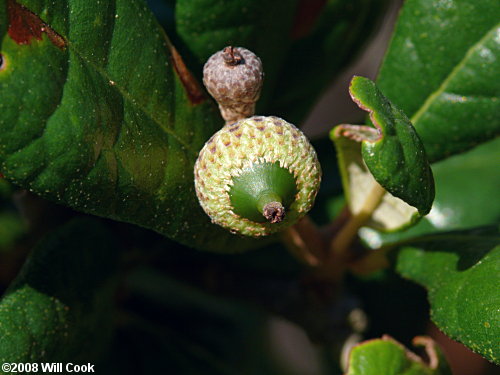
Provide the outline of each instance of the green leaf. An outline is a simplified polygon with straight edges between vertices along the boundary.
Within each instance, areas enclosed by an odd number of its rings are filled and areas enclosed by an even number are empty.
[[[337,147],[342,173],[344,187],[352,213],[356,214],[363,209],[364,202],[369,198],[376,183],[373,179],[390,193],[393,197],[387,197],[374,212],[371,225],[386,229],[393,229],[407,223],[415,212],[408,205],[417,208],[420,215],[426,215],[430,210],[434,196],[434,180],[423,146],[415,130],[404,113],[387,100],[371,80],[361,77],[354,77],[351,83],[350,92],[353,99],[361,108],[369,112],[375,127],[348,125],[340,125],[332,130],[331,137]],[[361,146],[357,145],[356,142],[361,142]]]
[[[376,248],[384,245],[430,233],[460,229],[494,224],[500,222],[500,200],[496,198],[500,184],[500,175],[497,171],[500,158],[500,137],[490,142],[483,144],[472,150],[446,159],[432,165],[436,186],[436,197],[430,213],[421,220],[417,225],[403,232],[381,233],[369,228],[361,228],[360,235],[370,247]]]
[[[427,354],[430,359],[430,363],[428,364],[415,354],[409,351],[402,345],[389,336],[384,336],[380,339],[370,340],[362,343],[353,348],[350,354],[348,370],[347,375],[377,375],[381,374],[388,375],[451,375],[451,372],[440,349],[433,340],[427,337],[416,337],[413,341],[414,345],[419,346],[425,346]]]
[[[71,0],[55,1],[22,0],[22,7],[13,0],[1,0],[0,17],[9,18],[10,29],[0,28],[1,52],[4,58],[4,67],[0,74],[0,171],[11,181],[48,199],[63,203],[80,211],[141,225],[194,247],[220,250],[230,246],[242,249],[259,242],[241,239],[212,224],[200,208],[194,192],[193,167],[198,152],[204,142],[223,124],[218,111],[204,97],[197,84],[145,5],[139,0],[96,1]],[[25,21],[16,23],[17,16]]]
[[[386,96],[409,116],[424,144],[430,161],[437,161],[455,153],[459,153],[500,134],[500,118],[498,114],[500,91],[497,76],[500,69],[500,27],[498,23],[500,4],[497,0],[454,0],[446,1],[410,0],[405,2],[396,27],[393,38],[376,82]]]
[[[431,306],[431,318],[441,330],[453,339],[459,341],[491,361],[500,363],[500,348],[497,341],[500,336],[500,318],[497,310],[500,305],[500,294],[497,289],[500,282],[500,234],[498,226],[464,232],[452,232],[424,237],[403,245],[397,253],[396,268],[400,274],[424,286],[428,291],[428,296]]]
[[[350,86],[350,92],[355,102],[363,109],[370,112],[370,118],[377,128],[377,132],[370,132],[376,137],[363,140],[362,145],[362,151],[363,159],[376,180],[390,193],[417,208],[422,215],[428,214],[434,198],[434,183],[432,173],[422,144],[412,125],[404,113],[387,100],[371,80],[361,77],[354,77]]]
[[[110,338],[112,327],[112,307],[115,282],[114,277],[118,253],[109,238],[109,233],[98,222],[88,219],[77,219],[62,227],[54,233],[46,237],[34,250],[18,276],[0,301],[0,362],[55,362],[89,360],[100,354]]]

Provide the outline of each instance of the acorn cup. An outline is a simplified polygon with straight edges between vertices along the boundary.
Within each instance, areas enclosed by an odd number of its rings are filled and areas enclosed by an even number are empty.
[[[249,236],[263,236],[277,232],[295,223],[311,209],[321,181],[321,171],[316,153],[305,135],[293,125],[277,117],[254,116],[223,127],[203,147],[195,164],[195,189],[201,205],[213,222],[234,232]]]

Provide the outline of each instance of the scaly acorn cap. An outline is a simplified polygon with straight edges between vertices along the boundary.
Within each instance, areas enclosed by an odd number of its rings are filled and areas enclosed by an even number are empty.
[[[255,104],[259,97],[263,82],[263,70],[262,63],[259,57],[249,50],[242,47],[235,47],[229,46],[217,52],[210,57],[204,65],[203,74],[203,82],[208,91],[214,98],[218,102],[221,113],[227,124],[231,123],[243,118],[247,118],[255,113]]]
[[[194,168],[196,193],[202,207],[214,222],[234,232],[249,236],[262,236],[277,232],[295,223],[311,209],[321,181],[321,169],[314,149],[304,134],[293,125],[277,117],[254,116],[226,126],[212,136],[200,152]]]

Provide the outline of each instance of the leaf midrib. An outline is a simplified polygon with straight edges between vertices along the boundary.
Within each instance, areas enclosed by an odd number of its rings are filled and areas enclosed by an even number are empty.
[[[490,34],[491,34],[500,26],[500,22],[491,29],[481,38],[469,48],[460,62],[452,69],[448,75],[443,81],[441,85],[435,91],[430,94],[417,112],[411,117],[411,121],[414,126],[420,118],[428,109],[441,94],[445,92],[445,88],[446,88],[448,84],[454,77],[463,67],[467,62],[470,56],[475,52],[476,48],[489,38]]]
[[[133,97],[128,91],[124,89],[117,82],[113,86],[128,103],[139,110],[150,120],[163,131],[165,132],[173,138],[185,149],[193,156],[196,158],[198,154],[197,150],[192,149],[190,145],[183,140],[171,129],[163,126],[160,120],[146,110],[143,106],[139,105],[139,102],[132,99]],[[63,34],[59,34],[63,36],[66,41],[66,46],[77,55],[89,66],[93,69],[108,82],[112,81],[105,69],[102,68],[90,61],[79,49],[75,47],[67,36]],[[54,28],[44,20],[45,24],[55,30]],[[113,48],[111,44],[109,48]]]
[[[113,85],[126,101],[131,104],[138,109],[150,120],[157,126],[171,136],[182,146],[193,155],[199,154],[194,150],[174,132],[168,127],[164,127],[159,120],[155,116],[151,114],[142,106],[138,104],[138,101],[133,100],[131,94],[126,90],[122,88],[119,84]],[[106,71],[88,60],[86,58],[82,53],[69,42],[68,41],[68,45],[71,49],[75,53],[105,79],[109,82],[111,79],[108,75]]]

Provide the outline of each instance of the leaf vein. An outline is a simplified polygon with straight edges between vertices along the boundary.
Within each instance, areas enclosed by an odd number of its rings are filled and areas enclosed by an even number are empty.
[[[445,90],[448,84],[454,77],[464,66],[467,62],[470,57],[481,44],[490,37],[490,34],[493,34],[498,28],[500,24],[497,24],[490,30],[478,41],[469,48],[465,54],[463,58],[451,71],[436,91],[429,95],[426,100],[417,112],[412,116],[411,121],[415,126],[417,122],[420,118],[429,108],[433,103]]]

